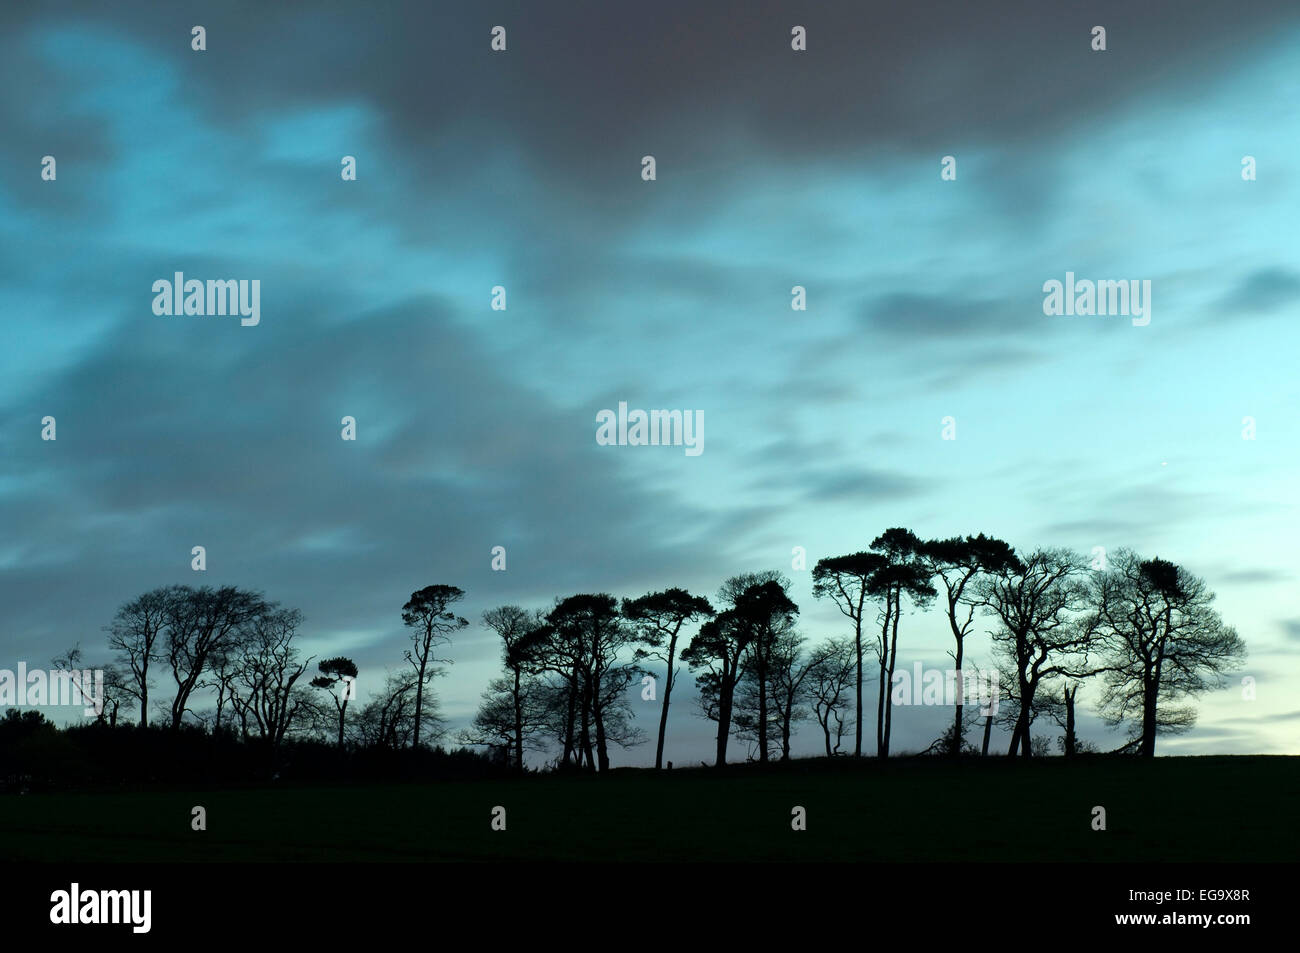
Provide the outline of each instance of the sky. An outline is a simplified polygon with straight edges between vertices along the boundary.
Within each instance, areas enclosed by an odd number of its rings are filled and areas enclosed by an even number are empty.
[[[502,603],[538,607],[579,591],[632,596],[677,585],[712,597],[728,575],[783,569],[810,643],[848,632],[838,610],[810,595],[815,560],[865,548],[885,527],[907,526],[925,538],[989,532],[1018,547],[1128,548],[1175,561],[1206,580],[1250,654],[1229,687],[1202,697],[1197,728],[1159,743],[1161,754],[1299,753],[1300,610],[1294,605],[1300,280],[1300,163],[1294,145],[1300,87],[1300,8],[1290,2],[1182,3],[601,3],[386,4],[6,3],[0,11],[0,668],[42,664],[77,642],[91,663],[108,660],[103,628],[127,599],[167,583],[245,586],[304,612],[303,650],[357,660],[361,695],[403,662],[402,603],[430,583],[461,586],[467,619],[437,690],[452,729],[467,724],[498,665],[499,647],[478,616]],[[181,271],[188,277],[260,280],[261,319],[154,314],[152,283]],[[597,445],[595,415],[619,405],[702,411],[705,449]],[[1081,278],[1150,280],[1150,324],[1120,316],[1043,314],[1044,282]],[[711,759],[713,726],[698,715],[686,678],[669,727],[668,756],[682,764]],[[905,618],[899,664],[948,667],[946,622],[935,612]],[[894,751],[923,749],[951,718],[948,708],[904,708],[894,713]],[[1106,748],[1123,742],[1092,713],[1086,688],[1080,733]],[[615,764],[653,764],[651,743],[615,754]],[[650,737],[659,707],[631,699]],[[989,663],[986,623],[967,657]],[[817,731],[801,731],[795,752],[816,753]],[[807,51],[791,50],[792,26],[807,28]],[[190,570],[194,545],[206,547],[207,571]],[[506,547],[507,570],[490,569],[492,547]],[[342,156],[356,157],[356,181],[341,179]],[[356,418],[356,441],[340,439],[342,417]],[[793,286],[806,288],[807,310],[791,310]],[[57,419],[57,440],[40,439],[45,415]],[[495,25],[506,27],[507,50],[490,49]],[[191,49],[192,26],[205,26],[206,50]],[[56,157],[57,179],[41,178],[43,156]],[[1107,49],[1093,51],[1093,26],[1106,27]]]

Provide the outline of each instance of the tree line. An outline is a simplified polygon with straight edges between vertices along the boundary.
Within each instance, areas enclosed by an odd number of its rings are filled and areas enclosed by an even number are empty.
[[[776,571],[737,575],[724,582],[714,603],[679,588],[653,592],[618,604],[608,595],[580,595],[560,601],[548,612],[506,606],[486,613],[483,622],[501,637],[505,675],[491,684],[467,741],[505,747],[518,767],[527,751],[558,741],[560,766],[604,770],[608,765],[606,741],[631,741],[627,688],[644,676],[646,659],[659,660],[663,688],[654,765],[663,765],[665,731],[680,658],[695,675],[702,714],[717,723],[715,765],[725,765],[731,740],[748,741],[757,761],[790,757],[791,735],[798,721],[816,721],[827,756],[839,754],[851,729],[853,756],[863,755],[864,701],[868,665],[876,669],[875,755],[889,757],[901,618],[906,608],[927,610],[937,603],[951,631],[955,672],[967,670],[966,643],[981,621],[988,621],[1002,705],[984,717],[983,755],[995,720],[1011,732],[1008,755],[1030,757],[1036,750],[1030,730],[1041,715],[1063,727],[1062,748],[1067,757],[1086,747],[1075,735],[1075,702],[1086,679],[1099,682],[1098,712],[1112,725],[1127,725],[1130,739],[1121,749],[1153,757],[1157,734],[1186,731],[1196,720],[1190,699],[1216,686],[1245,658],[1244,642],[1213,608],[1214,595],[1202,580],[1169,561],[1120,549],[1107,567],[1095,570],[1081,555],[1066,549],[1039,549],[1021,556],[1005,541],[984,535],[924,540],[905,528],[890,528],[860,552],[820,559],[812,572],[814,597],[832,602],[848,621],[848,632],[810,647],[797,628],[798,607],[789,596],[789,580]],[[929,750],[954,755],[971,752],[964,700],[958,693],[951,726]],[[696,630],[679,654],[678,647],[688,626]]]
[[[981,746],[970,744],[966,701],[958,694],[950,726],[928,750],[951,755],[987,752],[994,723],[1010,731],[1009,755],[1027,757],[1045,750],[1033,727],[1044,716],[1062,727],[1061,750],[1068,756],[1088,748],[1074,733],[1079,687],[1096,683],[1098,714],[1129,731],[1123,750],[1153,756],[1157,734],[1187,731],[1196,721],[1191,699],[1216,686],[1245,658],[1244,642],[1219,616],[1206,583],[1175,563],[1122,549],[1100,568],[1067,549],[1038,549],[1021,556],[1006,541],[983,535],[924,540],[905,528],[890,528],[862,551],[820,559],[812,570],[813,597],[833,604],[845,618],[845,631],[813,644],[798,630],[799,608],[790,597],[790,580],[777,570],[740,574],[726,579],[713,600],[676,587],[632,598],[590,592],[557,599],[549,608],[495,607],[482,613],[481,623],[499,639],[502,671],[487,687],[474,720],[454,740],[488,749],[499,762],[521,772],[530,753],[550,752],[555,769],[603,772],[611,767],[611,750],[645,740],[633,717],[633,698],[659,702],[654,767],[663,768],[669,711],[683,665],[694,675],[700,714],[716,723],[715,764],[726,765],[732,742],[747,744],[747,759],[789,759],[792,735],[801,723],[815,723],[826,756],[864,754],[866,687],[876,682],[874,756],[889,757],[900,629],[906,611],[939,609],[947,623],[955,672],[978,670],[967,658],[967,641],[985,624],[1000,692],[998,714],[985,714]],[[353,659],[303,657],[295,642],[303,615],[241,588],[173,585],[153,590],[121,605],[107,630],[114,661],[105,667],[103,723],[113,728],[133,710],[142,728],[154,719],[175,732],[187,723],[263,745],[273,757],[289,736],[328,738],[338,749],[422,749],[448,736],[432,682],[446,671],[448,646],[471,623],[454,611],[466,593],[453,585],[430,585],[412,594],[400,611],[411,641],[398,668],[350,712],[359,670]],[[55,660],[56,667],[75,669],[82,663],[79,648]],[[153,692],[160,680],[172,688],[163,698]]]

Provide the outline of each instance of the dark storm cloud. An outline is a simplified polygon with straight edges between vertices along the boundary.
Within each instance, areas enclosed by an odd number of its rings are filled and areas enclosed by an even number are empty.
[[[486,601],[496,592],[621,586],[659,576],[688,575],[711,563],[712,517],[687,506],[656,506],[656,488],[626,477],[627,455],[594,447],[588,422],[517,386],[448,320],[438,299],[422,299],[346,321],[315,322],[289,315],[256,341],[202,318],[155,322],[153,335],[118,335],[128,346],[95,351],[68,371],[41,382],[21,408],[6,407],[4,476],[14,488],[0,499],[0,513],[23,568],[6,572],[0,586],[15,649],[35,653],[83,638],[91,640],[116,605],[132,592],[175,581],[255,583],[272,597],[306,607],[316,628],[373,627],[375,619],[392,618],[409,592],[437,578],[460,585]],[[31,421],[50,408],[77,408],[62,418],[57,443],[30,440]],[[209,571],[205,577],[188,571],[192,545],[207,546]],[[498,544],[508,547],[508,573],[489,572],[489,549]],[[358,441],[340,440],[340,417],[357,417]],[[65,594],[72,578],[84,581],[71,605]]]
[[[865,147],[930,152],[956,144],[1006,146],[1026,136],[1041,137],[1074,128],[1082,116],[1114,109],[1128,97],[1171,89],[1192,98],[1200,84],[1251,54],[1249,44],[1300,18],[1300,9],[1286,0],[1252,4],[1224,17],[1219,3],[1091,3],[1084,9],[1032,0],[986,5],[954,1],[877,7],[852,1],[805,6],[766,2],[700,3],[672,0],[653,4],[496,4],[489,10],[451,4],[313,4],[310,18],[299,7],[251,3],[81,3],[62,6],[60,12],[147,44],[154,57],[180,67],[196,107],[233,126],[246,122],[250,111],[364,100],[385,118],[387,136],[412,154],[426,154],[428,179],[439,180],[477,162],[474,149],[444,147],[469,122],[484,150],[503,138],[519,142],[552,182],[617,192],[628,176],[625,166],[649,151],[677,168],[748,138],[767,157],[847,154]],[[4,13],[9,32],[31,24],[40,7],[19,4]],[[189,27],[198,22],[208,28],[208,50],[199,60],[189,49]],[[493,56],[488,47],[490,28],[498,23],[508,27],[509,52]],[[809,53],[791,56],[788,35],[796,22],[809,30]],[[1102,55],[1088,49],[1092,25],[1106,25],[1110,49]],[[726,143],[711,130],[723,115],[732,134]]]
[[[889,294],[870,301],[863,308],[862,317],[867,329],[912,341],[961,337],[985,338],[1005,334],[1023,334],[1031,320],[1041,324],[1041,311],[1037,308],[1030,310],[1015,307],[1006,302],[955,299],[949,296],[913,294]],[[1036,296],[1033,303],[1038,305],[1042,299]]]
[[[1219,304],[1219,308],[1231,314],[1243,312],[1261,314],[1272,313],[1282,306],[1300,299],[1300,274],[1285,268],[1271,267],[1256,270],[1247,275],[1223,297]],[[1214,320],[1221,320],[1216,314]]]
[[[806,503],[870,503],[906,499],[923,495],[935,488],[939,481],[884,467],[865,467],[858,463],[843,459],[842,446],[836,441],[785,437],[762,444],[745,455],[745,466],[756,474],[748,484],[751,489]],[[853,443],[860,448],[877,445],[894,446],[898,436],[885,432]]]
[[[5,24],[7,14],[12,19],[18,10],[7,5],[0,9],[0,131],[0,188],[20,209],[41,211],[66,227],[102,208],[101,184],[76,174],[112,161],[116,153],[103,118],[75,114],[65,106],[80,93],[74,80],[48,69],[43,58],[17,29]],[[40,161],[44,155],[55,155],[64,187],[52,192],[40,177]],[[7,256],[0,256],[0,269],[5,268]],[[11,276],[1,269],[0,280]]]
[[[901,355],[924,356],[919,362],[922,369],[913,375],[913,385],[925,392],[945,391],[975,383],[988,376],[1000,377],[1046,362],[1054,355],[1026,347],[1021,343],[1043,332],[1042,298],[1038,285],[1028,285],[1023,300],[970,298],[960,294],[892,293],[876,296],[861,305],[857,316],[862,327],[887,354],[890,349]],[[1083,325],[1057,329],[1057,334],[1086,334],[1090,329]]]
[[[862,468],[826,467],[816,466],[803,469],[771,473],[752,483],[754,488],[797,497],[804,501],[822,503],[851,503],[878,502],[910,498],[923,495],[934,487],[936,482],[886,470]]]

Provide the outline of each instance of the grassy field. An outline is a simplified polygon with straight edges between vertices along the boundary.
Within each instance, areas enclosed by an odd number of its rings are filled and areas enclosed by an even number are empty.
[[[506,860],[691,861],[1184,861],[1294,861],[1299,857],[1300,757],[1164,757],[1145,763],[1129,759],[1039,759],[1027,764],[1000,758],[951,764],[937,759],[896,760],[888,763],[811,760],[767,767],[741,766],[720,774],[707,770],[616,771],[605,777],[533,777],[511,781],[368,786],[288,787],[97,794],[12,795],[0,797],[0,856],[15,861],[483,861]],[[507,831],[490,830],[491,810],[499,804],[507,809]],[[798,804],[807,810],[807,831],[791,831],[791,809]],[[193,805],[207,808],[208,830],[191,831]],[[1106,808],[1107,830],[1091,830],[1092,807]]]

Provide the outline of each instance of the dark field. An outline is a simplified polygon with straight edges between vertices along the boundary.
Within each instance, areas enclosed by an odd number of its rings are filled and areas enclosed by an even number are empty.
[[[656,773],[628,768],[605,777],[542,776],[510,781],[466,781],[429,784],[17,795],[0,796],[0,857],[28,861],[418,861],[568,860],[629,861],[830,861],[1293,862],[1300,857],[1296,821],[1300,799],[1300,757],[1225,756],[1154,759],[1036,759],[1028,764],[1001,758],[950,763],[935,759],[897,759],[888,763],[811,760],[767,767],[737,766],[720,775],[705,768]],[[189,822],[193,805],[206,806],[208,830],[194,833]],[[490,830],[491,810],[498,804],[507,809],[507,831]],[[807,808],[807,831],[791,831],[791,808]],[[1092,806],[1106,807],[1107,831],[1091,830]]]

